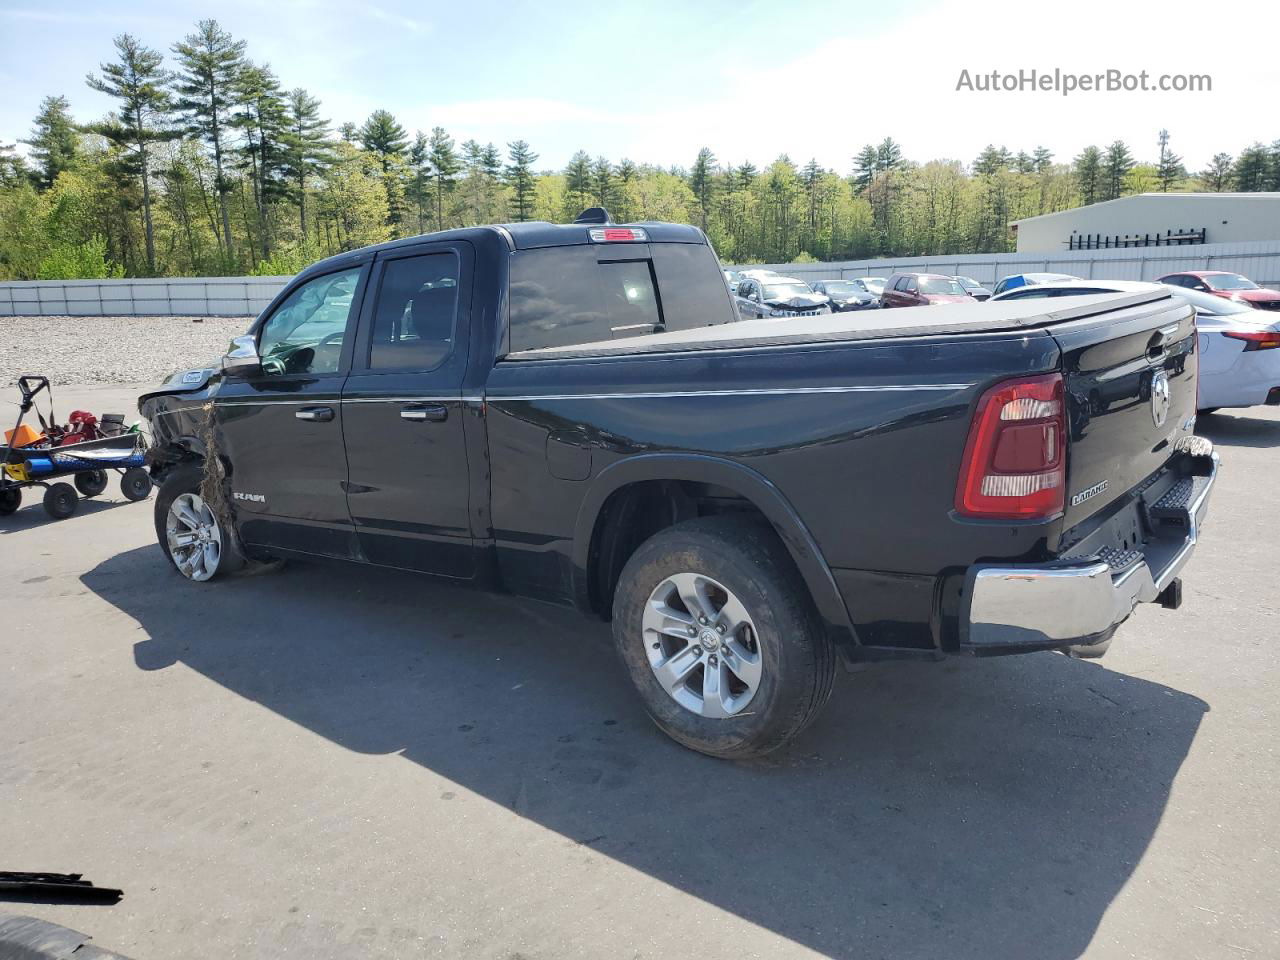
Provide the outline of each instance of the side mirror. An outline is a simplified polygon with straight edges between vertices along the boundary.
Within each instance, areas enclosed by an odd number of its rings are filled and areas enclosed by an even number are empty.
[[[253,376],[261,372],[261,362],[256,345],[256,338],[252,335],[244,335],[233,339],[228,350],[222,358],[222,371],[225,376],[236,378],[244,378]]]

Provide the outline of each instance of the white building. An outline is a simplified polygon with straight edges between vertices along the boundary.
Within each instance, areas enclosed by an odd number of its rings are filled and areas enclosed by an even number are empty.
[[[1015,221],[1012,226],[1017,235],[1017,253],[1058,253],[1071,250],[1089,250],[1168,245],[1185,246],[1253,241],[1280,241],[1280,192],[1254,193],[1146,193]]]

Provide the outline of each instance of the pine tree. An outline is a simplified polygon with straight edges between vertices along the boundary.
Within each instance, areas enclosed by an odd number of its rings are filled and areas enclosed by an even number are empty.
[[[689,176],[689,185],[698,203],[701,229],[705,232],[708,227],[708,219],[713,196],[715,164],[717,159],[709,148],[703,147],[698,153]]]
[[[1156,169],[1156,177],[1160,185],[1161,192],[1168,192],[1170,187],[1186,178],[1187,174],[1181,158],[1173,153],[1169,148],[1169,135],[1167,130],[1161,129],[1158,137],[1159,151],[1159,158]]]
[[[1265,190],[1269,178],[1270,168],[1270,159],[1266,148],[1261,142],[1255,142],[1240,153],[1233,169],[1233,177],[1237,190],[1241,192],[1257,192]]]
[[[1099,199],[1102,177],[1102,152],[1095,146],[1089,145],[1073,161],[1074,173],[1079,187],[1082,203],[1086,205],[1092,204]]]
[[[235,81],[244,65],[245,41],[235,40],[213,19],[197,21],[196,31],[172,47],[181,68],[174,79],[174,89],[177,95],[175,106],[185,121],[188,133],[203,140],[211,149],[214,161],[215,182],[222,228],[221,241],[226,259],[233,257],[228,198],[232,186],[224,173],[227,129],[235,97]]]
[[[320,117],[320,102],[301,88],[296,88],[288,94],[286,108],[287,130],[284,140],[284,174],[289,179],[298,207],[300,234],[303,244],[307,243],[308,230],[307,219],[307,180],[319,174],[333,157],[328,137],[328,121]]]
[[[1025,174],[1033,172],[1035,168],[1035,164],[1033,158],[1024,151],[1019,151],[1014,157],[1012,163],[1014,168],[1018,173]]]
[[[405,155],[408,142],[406,131],[388,110],[379,109],[372,112],[356,134],[362,146],[376,161],[381,171],[388,212],[388,223],[395,232],[402,219],[402,184],[399,177],[401,162]]]
[[[1269,191],[1280,191],[1280,139],[1272,143],[1269,149],[1269,157],[1270,161],[1269,166],[1270,171],[1266,188]]]
[[[444,230],[444,207],[445,197],[452,192],[461,166],[455,148],[453,140],[441,126],[433,127],[429,141],[429,158],[434,184],[436,215],[436,230]]]
[[[535,181],[532,166],[538,159],[538,155],[533,153],[528,143],[522,139],[507,144],[509,162],[504,171],[506,179],[512,189],[517,222],[528,220],[532,208],[535,190]]]
[[[1117,140],[1108,146],[1102,161],[1104,200],[1116,199],[1122,195],[1126,176],[1136,166],[1128,147],[1123,141]]]
[[[814,242],[817,232],[818,190],[824,172],[817,162],[815,157],[811,159],[800,172],[800,179],[805,193],[807,210],[806,217],[807,233],[804,248],[809,253],[814,253]]]
[[[1222,192],[1231,188],[1233,173],[1233,159],[1231,155],[1224,152],[1219,152],[1212,157],[1206,169],[1199,174],[1199,178],[1210,192]]]
[[[748,190],[755,182],[758,175],[758,171],[754,164],[748,161],[741,164],[734,172],[734,176],[739,190]]]
[[[345,121],[338,128],[338,133],[341,141],[348,143],[355,143],[359,137],[359,129],[352,121]]]
[[[591,181],[594,200],[602,208],[609,210],[613,203],[615,190],[614,173],[612,164],[605,156],[599,156],[593,163],[591,171]]]
[[[875,146],[867,143],[854,158],[854,170],[851,180],[855,193],[861,195],[869,188],[876,175],[880,172],[879,155]]]
[[[287,186],[284,176],[286,161],[286,140],[289,122],[286,102],[277,79],[268,66],[258,66],[247,62],[236,79],[237,109],[230,124],[241,132],[243,142],[239,151],[242,168],[247,171],[252,182],[262,260],[268,260],[272,257],[273,231],[271,220],[271,204],[287,195]]]
[[[42,190],[51,187],[60,173],[73,167],[79,153],[79,134],[69,112],[69,101],[63,96],[50,96],[43,99],[36,117],[30,138],[23,141],[31,147],[31,157],[36,163],[36,185]]]
[[[898,169],[904,162],[900,145],[887,136],[876,149],[878,171],[888,171]]]
[[[572,219],[588,205],[591,191],[591,160],[585,150],[579,150],[571,158],[565,170],[565,199],[564,213],[567,219]]]
[[[1034,151],[1032,155],[1033,168],[1036,173],[1041,174],[1048,172],[1052,164],[1053,154],[1047,147],[1039,146]]]
[[[1008,168],[1012,162],[1008,150],[1003,147],[997,148],[989,143],[975,160],[972,166],[973,173],[978,176],[990,176]]]
[[[141,187],[145,251],[148,274],[156,273],[155,234],[152,211],[150,149],[153,144],[174,138],[180,134],[170,126],[171,99],[165,86],[171,77],[163,68],[163,58],[160,52],[144,46],[129,34],[121,34],[113,40],[118,56],[117,62],[99,64],[100,75],[89,74],[85,79],[89,87],[112,97],[119,102],[116,114],[92,128],[122,150],[126,159],[122,164],[125,174],[137,177]]]

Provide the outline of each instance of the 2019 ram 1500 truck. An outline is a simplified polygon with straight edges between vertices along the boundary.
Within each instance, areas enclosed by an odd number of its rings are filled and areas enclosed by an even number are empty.
[[[191,372],[139,400],[155,438],[148,458],[160,489],[154,518],[160,544],[184,578],[204,582],[253,557],[327,557],[404,569],[578,607],[611,622],[618,651],[651,717],[679,743],[718,757],[746,757],[776,748],[809,724],[830,693],[837,660],[1056,650],[1097,656],[1139,601],[1178,605],[1181,571],[1197,541],[1218,462],[1208,442],[1194,437],[1197,356],[1191,308],[1165,292],[855,315],[837,314],[783,321],[739,319],[714,252],[699,229],[657,222],[617,226],[598,216],[573,224],[525,223],[453,230],[352,251],[312,265],[289,284],[213,371]]]

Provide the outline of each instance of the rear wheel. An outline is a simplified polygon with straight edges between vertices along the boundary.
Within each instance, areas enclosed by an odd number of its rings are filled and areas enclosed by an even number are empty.
[[[145,469],[138,467],[133,467],[126,470],[121,477],[120,486],[122,494],[130,501],[136,502],[146,499],[152,490],[153,484],[150,476]]]
[[[834,649],[818,623],[809,597],[782,544],[764,523],[718,516],[689,521],[660,532],[637,549],[624,568],[615,594],[613,630],[618,651],[653,720],[666,734],[691,749],[720,758],[739,759],[765,754],[787,743],[810,724],[830,695],[835,673]]]
[[[95,470],[93,471],[79,473],[74,476],[74,485],[81,495],[87,498],[97,496],[105,490],[108,484],[108,477],[105,470]]]
[[[5,516],[10,515],[17,511],[21,504],[21,490],[17,488],[9,488],[0,491],[0,516]]]
[[[50,485],[47,489],[43,499],[43,507],[51,518],[59,520],[65,519],[73,515],[77,508],[79,498],[75,488],[70,483],[61,482]]]
[[[173,469],[165,479],[155,503],[155,526],[160,545],[179,573],[189,580],[203,582],[239,569],[244,564],[234,542],[233,535],[218,512],[199,495],[204,474],[201,463],[189,463]]]

